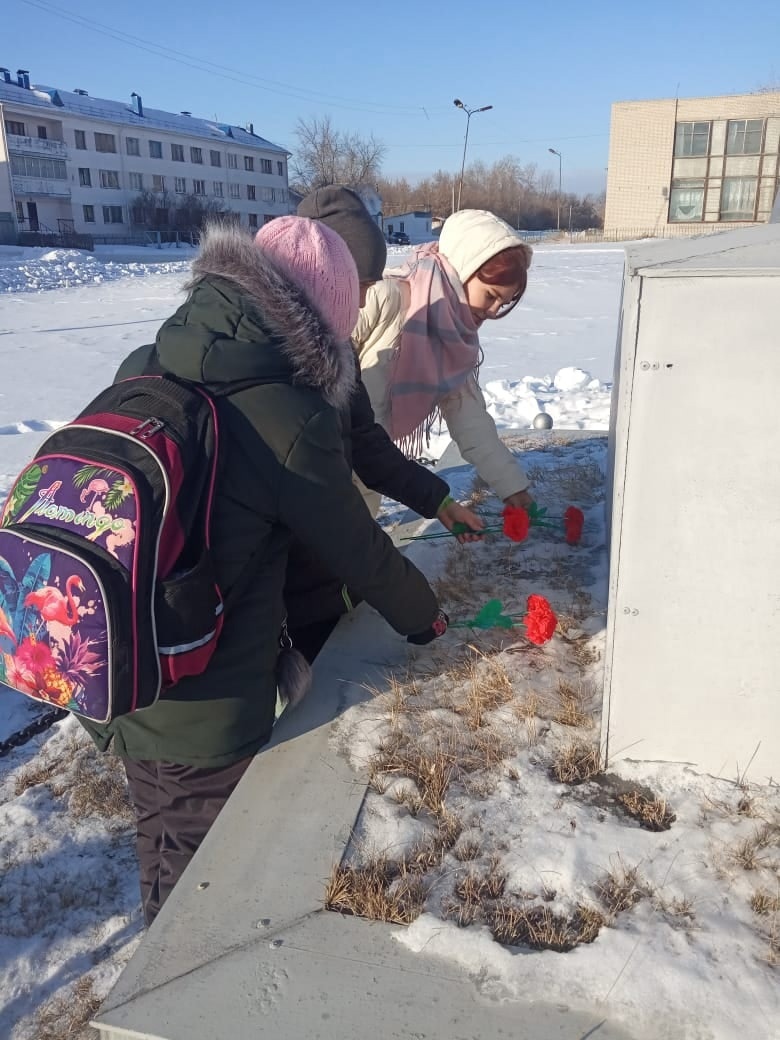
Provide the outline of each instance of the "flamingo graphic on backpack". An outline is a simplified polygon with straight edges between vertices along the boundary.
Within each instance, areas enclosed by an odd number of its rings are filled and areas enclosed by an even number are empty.
[[[216,402],[203,390],[167,376],[142,376],[122,381],[102,392],[76,419],[49,435],[12,486],[0,518],[0,681],[39,701],[65,708],[101,723],[152,704],[180,679],[204,671],[216,647],[223,621],[223,597],[216,583],[210,549],[210,523],[219,452]]]

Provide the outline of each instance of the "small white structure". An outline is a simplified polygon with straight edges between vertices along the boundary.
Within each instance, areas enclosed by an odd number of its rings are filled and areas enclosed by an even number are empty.
[[[776,418],[780,378],[777,303],[780,296],[780,226],[772,224],[690,240],[639,245],[627,251],[610,435],[611,549],[603,727],[608,756],[687,762],[709,773],[734,777],[750,766],[750,777],[763,782],[780,771],[780,431]]]
[[[432,215],[430,211],[411,211],[384,217],[384,229],[386,237],[390,239],[393,233],[400,232],[408,235],[411,243],[421,243],[431,239],[431,230]]]

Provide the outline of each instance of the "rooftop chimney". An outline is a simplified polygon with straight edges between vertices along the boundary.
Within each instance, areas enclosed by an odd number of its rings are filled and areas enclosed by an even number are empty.
[[[249,122],[247,128],[248,132],[252,135],[254,135],[254,126],[252,122]]]
[[[17,71],[17,85],[25,89],[30,89],[29,70],[19,69]]]
[[[143,117],[144,114],[143,109],[142,99],[140,95],[135,92],[131,92],[131,96],[134,113],[135,112],[138,116]]]
[[[191,111],[182,110],[180,114],[184,115],[185,116],[189,117],[193,116]]]
[[[88,96],[88,92],[85,90],[78,88],[74,88],[73,93],[83,96]]]
[[[7,83],[11,83],[12,79],[10,71],[6,68],[0,66],[0,75],[2,73],[3,81]]]

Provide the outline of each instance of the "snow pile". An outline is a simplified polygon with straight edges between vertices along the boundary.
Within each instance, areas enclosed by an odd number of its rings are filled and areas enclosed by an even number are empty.
[[[87,285],[96,285],[124,278],[145,278],[151,274],[168,273],[185,275],[189,269],[189,264],[186,260],[122,263],[112,259],[104,260],[95,255],[78,250],[62,249],[42,251],[36,250],[37,256],[24,255],[20,257],[6,253],[0,255],[0,294],[29,293]]]

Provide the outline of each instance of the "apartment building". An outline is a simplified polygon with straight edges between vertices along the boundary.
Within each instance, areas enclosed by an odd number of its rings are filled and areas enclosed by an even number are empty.
[[[0,231],[13,222],[17,231],[72,232],[102,237],[127,239],[150,227],[184,226],[191,201],[232,212],[243,227],[256,228],[269,220],[292,211],[288,191],[288,151],[254,133],[253,125],[244,128],[195,117],[189,112],[173,113],[146,107],[141,96],[134,92],[129,103],[93,98],[83,89],[71,91],[31,84],[28,71],[0,69]]]
[[[767,222],[778,191],[780,152],[780,91],[748,94],[679,99],[616,102],[612,107],[605,221],[605,230],[624,235],[650,234],[683,235]]]

